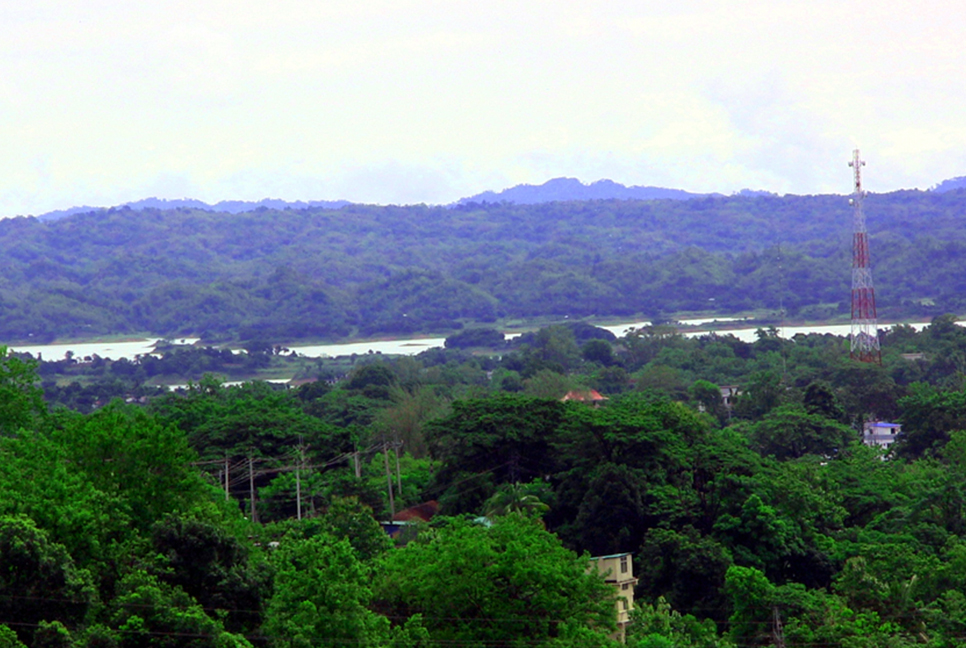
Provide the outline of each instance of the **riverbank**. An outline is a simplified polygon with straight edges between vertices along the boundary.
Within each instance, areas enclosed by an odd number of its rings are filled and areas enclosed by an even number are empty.
[[[738,316],[719,317],[714,315],[700,316],[690,313],[688,317],[676,321],[676,327],[681,334],[691,337],[713,332],[733,335],[744,341],[755,342],[757,330],[774,327],[781,337],[791,338],[798,334],[818,333],[845,336],[850,335],[850,322],[838,320],[815,322],[789,320],[784,323]],[[136,356],[155,353],[157,344],[164,342],[188,345],[200,343],[199,338],[182,338],[175,340],[165,340],[155,337],[136,339],[126,336],[103,340],[63,341],[42,345],[8,345],[12,351],[29,353],[35,357],[50,361],[63,359],[68,352],[78,359],[95,357],[133,360]],[[415,336],[400,338],[382,338],[333,342],[317,342],[309,341],[278,345],[306,358],[319,358],[374,354],[397,355],[417,355],[429,349],[443,347],[446,337]],[[612,319],[596,321],[580,320],[611,332],[622,338],[629,330],[649,326],[651,321],[643,319],[616,321]],[[510,338],[553,324],[566,323],[570,320],[556,320],[539,326],[497,327]],[[920,330],[930,322],[921,321],[879,323],[879,328],[886,329],[896,323],[909,324]],[[224,345],[228,348],[239,349],[237,345]]]

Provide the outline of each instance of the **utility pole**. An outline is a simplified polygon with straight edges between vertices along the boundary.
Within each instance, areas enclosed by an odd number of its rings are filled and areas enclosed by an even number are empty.
[[[786,645],[783,630],[781,619],[777,605],[773,605],[773,622],[772,627],[773,645],[777,648],[785,648]]]
[[[399,449],[402,444],[398,439],[394,441],[393,445],[395,456],[396,471],[397,483],[397,495],[402,496],[401,475],[400,464]]]
[[[224,483],[225,497],[226,501],[229,501],[230,493],[230,471],[229,458],[226,452],[225,460],[225,464],[224,473],[225,479]]]
[[[254,481],[253,458],[251,453],[249,453],[249,474],[250,496],[250,510],[251,520],[254,524],[258,522],[255,495]]]
[[[853,160],[848,164],[853,168],[854,180],[854,190],[850,203],[853,208],[853,235],[850,357],[859,361],[881,364],[881,351],[878,336],[875,296],[871,270],[868,236],[862,205],[865,194],[861,185],[861,167],[865,165],[857,149],[853,151]]]
[[[298,450],[299,453],[298,462],[296,466],[296,478],[297,512],[297,519],[302,520],[301,495],[301,471],[304,460],[304,448],[302,442],[302,436],[300,435]]]
[[[393,489],[392,477],[389,464],[388,453],[388,443],[384,441],[383,448],[384,461],[387,480],[391,516],[394,517],[395,513]]]

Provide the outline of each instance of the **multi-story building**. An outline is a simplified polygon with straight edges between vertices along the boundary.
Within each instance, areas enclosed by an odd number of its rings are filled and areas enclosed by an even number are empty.
[[[634,587],[638,580],[633,575],[632,557],[630,553],[623,553],[591,558],[592,564],[590,568],[603,576],[605,581],[613,585],[617,591],[617,615],[618,631],[614,638],[624,643],[626,635],[626,629],[630,622],[630,613],[634,608]]]

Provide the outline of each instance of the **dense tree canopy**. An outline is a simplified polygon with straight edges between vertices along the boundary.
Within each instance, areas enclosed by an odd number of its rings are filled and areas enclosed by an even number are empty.
[[[489,335],[494,347],[436,349],[412,358],[365,356],[328,359],[312,366],[326,379],[291,390],[259,381],[230,386],[211,374],[178,391],[74,409],[44,406],[38,381],[107,379],[130,386],[142,363],[93,362],[39,362],[4,354],[0,380],[7,406],[0,415],[0,642],[14,646],[306,646],[337,642],[385,646],[507,645],[610,646],[614,590],[586,572],[586,554],[633,554],[637,610],[627,638],[631,646],[875,646],[955,646],[965,630],[966,434],[958,356],[966,356],[966,340],[954,318],[943,316],[921,331],[898,325],[883,334],[883,366],[854,364],[841,337],[813,335],[786,340],[766,329],[750,344],[727,335],[684,336],[669,326],[649,326],[616,340],[583,323],[547,327],[511,344]],[[888,452],[861,444],[861,422],[885,414],[905,426]],[[406,517],[437,512],[431,522],[389,526],[393,539],[378,524],[413,504]],[[220,351],[183,349],[172,354],[186,371]],[[275,363],[286,354],[252,349]],[[47,399],[72,392],[64,384]]]

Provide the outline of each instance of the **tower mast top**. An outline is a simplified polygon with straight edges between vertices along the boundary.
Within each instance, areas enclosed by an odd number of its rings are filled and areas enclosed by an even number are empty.
[[[859,150],[855,149],[853,152],[853,160],[849,162],[849,166],[853,168],[854,176],[854,193],[862,196],[861,179],[861,167],[865,165],[865,161],[861,161]]]

